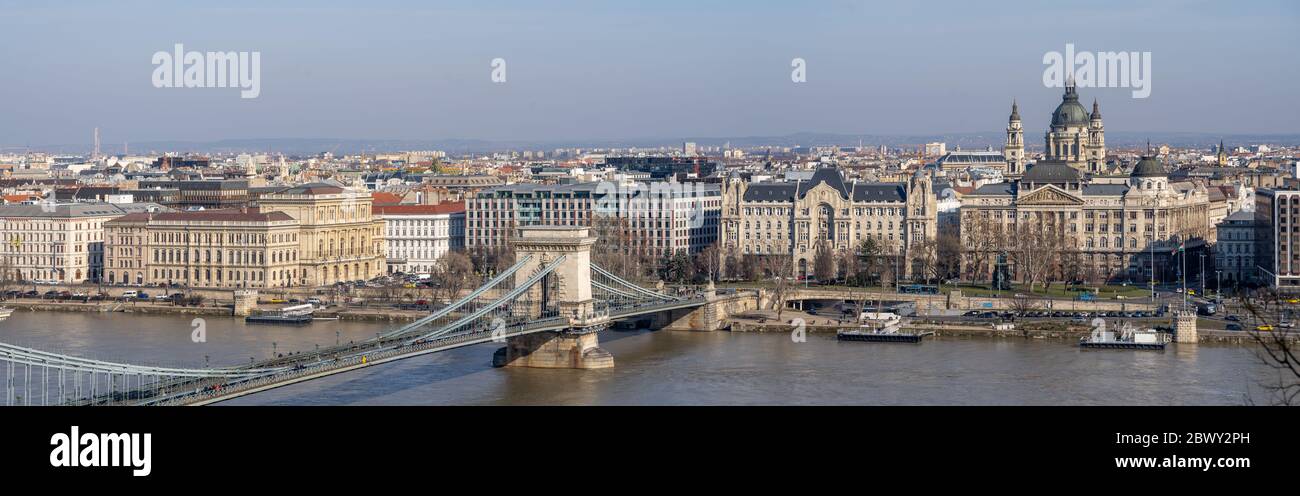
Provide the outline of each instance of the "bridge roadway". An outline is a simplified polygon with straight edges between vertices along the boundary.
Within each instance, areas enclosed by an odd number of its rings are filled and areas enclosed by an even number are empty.
[[[176,382],[163,388],[173,393],[140,401],[140,405],[207,405],[276,388],[376,365],[443,351],[495,341],[504,343],[507,338],[541,332],[560,331],[571,327],[568,317],[551,317],[531,321],[508,327],[504,333],[496,333],[488,326],[477,326],[474,331],[404,345],[405,339],[397,338],[388,339],[384,343],[402,343],[386,348],[382,342],[376,346],[356,345],[293,358],[278,359],[261,363],[257,367],[292,367],[287,372],[244,380],[222,382],[210,380]],[[709,301],[705,296],[679,300],[641,303],[609,310],[609,321],[640,315],[701,306]],[[321,359],[327,355],[338,355],[331,359]],[[222,385],[219,389],[212,387],[218,384]]]

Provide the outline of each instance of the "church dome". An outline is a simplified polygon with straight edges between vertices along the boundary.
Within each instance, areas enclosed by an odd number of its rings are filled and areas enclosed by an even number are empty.
[[[1089,113],[1079,101],[1077,93],[1074,85],[1068,84],[1062,102],[1052,114],[1052,126],[1057,127],[1083,125],[1087,125],[1091,119]]]
[[[1151,156],[1144,156],[1136,165],[1131,173],[1131,177],[1165,177],[1167,174],[1163,166]]]

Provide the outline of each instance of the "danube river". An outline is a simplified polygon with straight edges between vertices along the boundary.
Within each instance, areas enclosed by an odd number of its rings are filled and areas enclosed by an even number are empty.
[[[832,404],[902,405],[1159,405],[1245,405],[1248,394],[1263,403],[1261,387],[1270,374],[1248,346],[1172,345],[1167,351],[1082,350],[1065,340],[965,338],[927,339],[923,344],[839,343],[830,335],[811,334],[804,343],[793,343],[787,334],[621,331],[602,332],[602,346],[615,356],[616,368],[592,371],[491,368],[490,359],[498,344],[484,344],[377,366],[232,400],[225,405],[807,405]],[[193,343],[193,317],[20,311],[0,323],[0,341],[104,360],[190,367],[233,365],[282,353],[372,337],[392,323],[321,321],[299,328],[243,324],[238,318],[205,318],[206,343]]]

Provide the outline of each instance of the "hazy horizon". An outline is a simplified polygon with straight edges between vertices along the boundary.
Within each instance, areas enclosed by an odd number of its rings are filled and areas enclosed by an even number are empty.
[[[0,87],[7,109],[0,121],[0,146],[88,144],[92,127],[99,127],[103,143],[293,139],[555,142],[668,141],[692,137],[786,136],[800,133],[891,136],[1001,133],[1013,99],[1018,100],[1028,142],[1038,141],[1062,90],[1043,86],[1043,54],[1073,44],[1081,51],[1151,51],[1152,89],[1149,99],[1132,98],[1129,88],[1079,88],[1085,107],[1098,98],[1108,133],[1177,133],[1284,135],[1300,133],[1300,99],[1293,94],[1300,67],[1290,50],[1300,45],[1300,5],[1283,1],[1242,2],[1229,7],[1200,2],[1095,2],[1074,6],[1011,2],[989,6],[945,1],[897,5],[832,0],[785,5],[774,2],[666,1],[645,5],[576,1],[540,6],[525,2],[441,2],[436,6],[396,1],[350,6],[343,2],[290,2],[274,8],[243,0],[199,6],[144,1],[34,5],[0,2],[0,66],[8,69]],[[157,88],[150,84],[152,55],[179,43],[194,51],[253,51],[261,53],[260,96],[245,100],[232,88]],[[491,60],[501,57],[509,64],[506,83],[491,82]],[[791,58],[807,61],[807,83],[791,82]]]

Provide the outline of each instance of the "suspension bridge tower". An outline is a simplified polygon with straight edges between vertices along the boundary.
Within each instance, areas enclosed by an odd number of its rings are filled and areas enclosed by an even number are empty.
[[[563,318],[568,320],[569,327],[563,331],[531,334],[507,338],[505,347],[497,350],[493,357],[494,366],[595,369],[614,367],[613,356],[599,347],[597,332],[610,324],[608,312],[592,298],[590,254],[596,239],[587,227],[549,226],[526,226],[518,228],[519,236],[512,240],[517,261],[531,255],[531,260],[516,272],[516,286],[522,285],[540,270],[558,261],[558,266],[530,290],[513,309],[516,316],[530,319]]]

